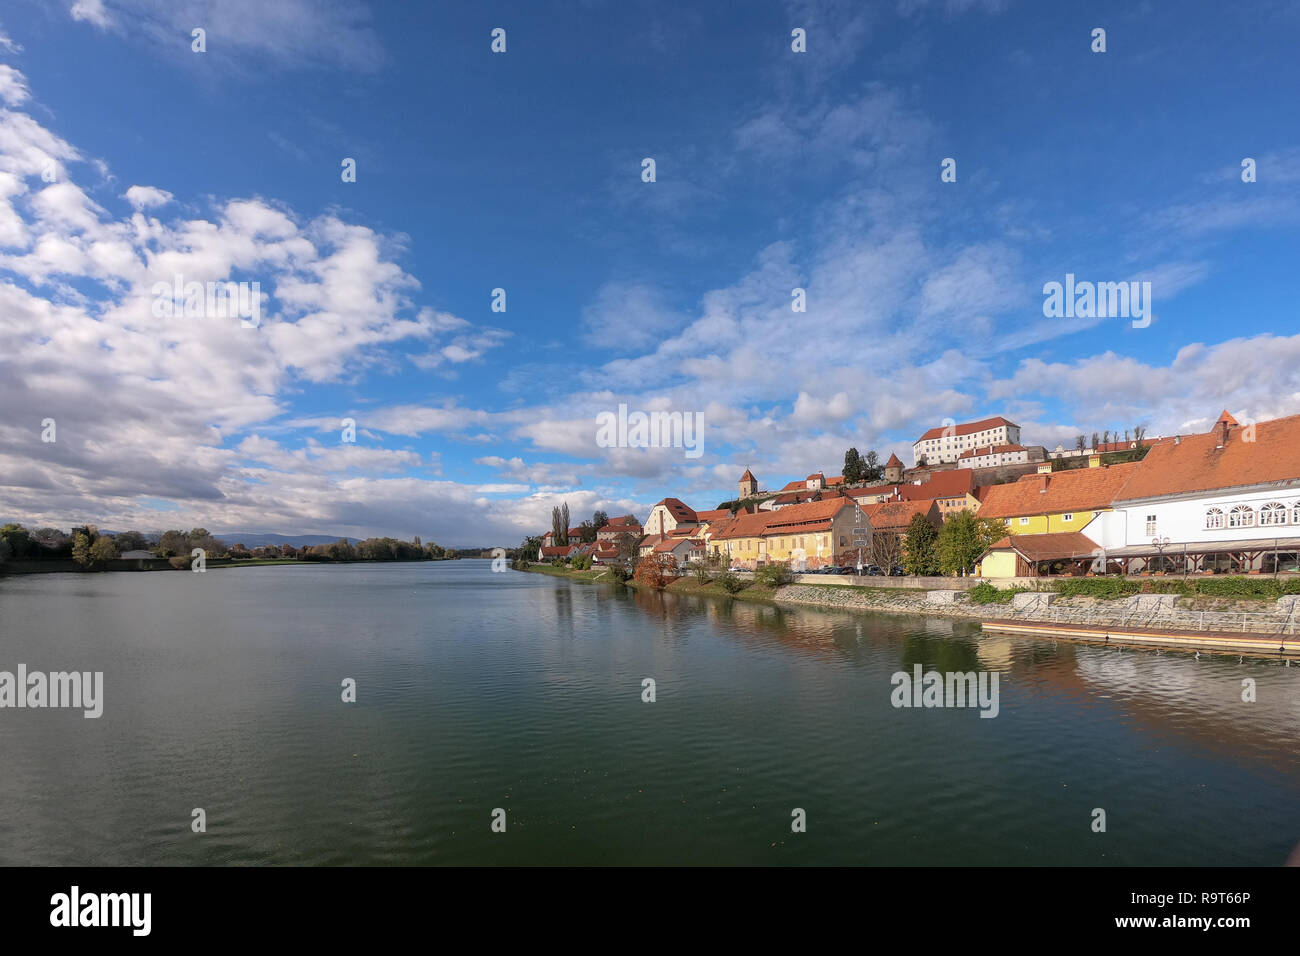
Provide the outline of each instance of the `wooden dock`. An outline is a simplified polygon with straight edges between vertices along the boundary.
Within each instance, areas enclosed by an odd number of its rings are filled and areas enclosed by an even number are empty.
[[[1170,647],[1184,650],[1244,654],[1272,657],[1300,657],[1300,635],[1287,635],[1246,632],[1238,633],[1157,628],[1127,627],[1115,625],[1088,625],[1022,620],[990,620],[982,622],[982,630],[1062,640],[1072,640],[1091,643]]]

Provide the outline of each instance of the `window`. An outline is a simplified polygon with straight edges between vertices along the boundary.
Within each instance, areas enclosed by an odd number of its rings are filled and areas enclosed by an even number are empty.
[[[1216,507],[1209,509],[1206,515],[1205,529],[1221,529],[1225,527],[1225,516],[1221,509]]]
[[[1011,524],[1011,522],[1010,518],[1006,518],[1008,519],[1004,519],[1004,526],[1009,528]]]
[[[1266,504],[1260,509],[1259,520],[1259,525],[1281,525],[1286,523],[1287,511],[1284,505],[1278,502],[1271,502]]]
[[[1021,517],[1019,520],[1020,525],[1024,526],[1029,524],[1030,519],[1027,517]]]
[[[1071,513],[1066,513],[1062,515],[1062,521],[1067,522],[1072,522],[1075,516]]]
[[[842,547],[846,546],[846,535],[840,535],[839,540],[839,546]]]
[[[1255,513],[1249,506],[1243,505],[1238,505],[1232,509],[1229,515],[1229,528],[1242,528],[1255,526]]]
[[[1157,530],[1157,515],[1146,515],[1145,534],[1150,535],[1155,535]]]

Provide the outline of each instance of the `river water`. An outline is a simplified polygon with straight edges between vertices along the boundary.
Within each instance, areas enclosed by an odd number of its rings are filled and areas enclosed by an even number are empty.
[[[87,720],[80,710],[0,709],[0,864],[917,864],[1274,865],[1284,862],[1300,839],[1300,667],[1269,661],[1102,648],[981,634],[970,621],[826,611],[638,592],[518,572],[493,573],[487,560],[413,564],[255,567],[189,572],[31,575],[0,578],[0,671],[103,671],[103,716]],[[998,716],[984,719],[977,708],[895,708],[892,674],[925,670],[998,673]],[[206,833],[191,830],[195,807],[205,811]],[[341,700],[347,678],[356,681],[356,702]],[[1255,701],[1242,701],[1244,679],[1254,680]],[[791,832],[796,809],[806,818],[806,832]],[[647,677],[654,681],[655,701],[642,700]]]

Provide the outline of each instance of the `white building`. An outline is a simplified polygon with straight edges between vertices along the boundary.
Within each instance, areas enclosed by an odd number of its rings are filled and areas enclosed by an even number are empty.
[[[1020,444],[1020,426],[1002,417],[994,417],[979,421],[932,428],[923,434],[913,445],[914,464],[919,464],[923,457],[928,464],[956,462],[963,453],[978,447]]]
[[[1016,444],[995,445],[974,447],[963,452],[958,459],[959,467],[971,469],[993,468],[998,466],[1043,461],[1046,457],[1046,449],[1041,446],[1026,447]]]
[[[1085,531],[1103,547],[1107,557],[1128,571],[1159,570],[1194,573],[1300,571],[1300,415],[1243,428],[1226,410],[1210,432],[1156,444],[1118,495],[1111,513],[1099,515]]]

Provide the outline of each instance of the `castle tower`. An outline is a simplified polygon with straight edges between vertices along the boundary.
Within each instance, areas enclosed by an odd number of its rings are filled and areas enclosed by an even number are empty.
[[[743,499],[757,494],[758,488],[757,482],[748,467],[741,477],[739,483],[739,499]]]
[[[886,483],[892,484],[901,482],[903,477],[904,465],[896,454],[891,454],[890,458],[887,462],[884,469],[884,476]]]

